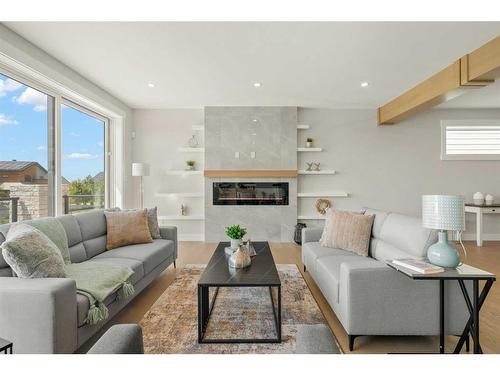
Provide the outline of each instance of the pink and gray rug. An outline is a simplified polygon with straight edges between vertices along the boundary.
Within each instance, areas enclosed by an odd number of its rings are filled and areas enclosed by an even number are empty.
[[[277,265],[282,284],[282,334],[283,342],[279,344],[197,344],[197,282],[204,269],[204,265],[188,265],[180,271],[175,280],[166,290],[140,322],[143,330],[145,351],[150,354],[207,353],[277,353],[316,352],[339,353],[339,346],[329,330],[327,323],[295,264]],[[248,337],[257,337],[262,338],[273,337],[275,329],[268,288],[221,288],[217,297],[207,329],[206,338]],[[305,347],[297,341],[307,342]],[[314,342],[314,336],[318,336],[318,342]],[[323,339],[320,334],[315,332],[323,332]],[[311,336],[313,340],[311,347]]]

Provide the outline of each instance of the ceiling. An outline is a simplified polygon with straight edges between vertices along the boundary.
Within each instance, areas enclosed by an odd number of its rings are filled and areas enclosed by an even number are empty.
[[[129,105],[134,108],[198,107],[214,105],[285,105],[309,107],[356,108],[376,108],[471,51],[500,34],[500,22],[486,23],[342,23],[338,22],[306,23],[263,22],[245,23],[183,23],[161,22],[142,23],[34,22],[7,22],[5,25]],[[485,100],[498,107],[500,94],[498,84],[469,94],[448,102],[446,106],[474,106],[484,104]],[[470,95],[475,103],[470,104],[466,98]],[[363,89],[360,84],[365,81],[370,84]],[[261,87],[255,88],[253,82],[261,82]],[[153,83],[155,87],[149,88],[147,83]]]

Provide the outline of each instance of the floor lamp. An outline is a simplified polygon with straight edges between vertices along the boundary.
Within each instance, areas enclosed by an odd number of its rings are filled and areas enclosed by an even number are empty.
[[[140,208],[143,209],[144,207],[144,190],[143,177],[145,176],[149,176],[149,164],[145,163],[133,163],[132,166],[132,176],[136,177],[140,177]]]

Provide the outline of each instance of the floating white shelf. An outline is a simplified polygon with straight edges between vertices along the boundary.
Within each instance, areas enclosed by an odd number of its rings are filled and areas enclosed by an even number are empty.
[[[321,148],[317,148],[309,147],[311,148],[303,147],[298,147],[297,150],[299,152],[321,152],[324,150]]]
[[[192,128],[192,130],[197,131],[204,131],[204,126],[202,125],[193,125]]]
[[[168,175],[202,175],[204,171],[200,170],[193,170],[195,171],[189,170],[167,170],[165,173]]]
[[[156,193],[156,196],[161,197],[176,197],[195,198],[200,198],[204,197],[203,193]]]
[[[298,218],[298,220],[325,220],[325,217],[323,216],[317,216],[303,215],[299,215]]]
[[[298,174],[301,175],[333,175],[337,172],[334,170],[328,170],[312,171],[302,170],[298,170]]]
[[[202,147],[198,147],[194,148],[190,147],[180,147],[178,150],[180,151],[178,152],[196,153],[204,153],[205,151],[206,150]]]
[[[169,221],[203,221],[205,216],[201,215],[196,215],[188,216],[190,215],[185,216],[179,215],[169,215],[167,216],[158,216],[159,221],[160,220]]]
[[[328,192],[308,193],[299,193],[296,195],[300,198],[306,198],[325,197],[348,197],[348,193],[340,191],[336,191],[338,192]]]
[[[310,126],[308,125],[303,124],[299,124],[298,126],[297,124],[297,129],[299,130],[303,130],[310,129]]]

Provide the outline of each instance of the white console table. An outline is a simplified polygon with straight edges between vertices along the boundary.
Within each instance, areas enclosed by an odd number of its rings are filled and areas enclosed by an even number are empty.
[[[483,214],[500,214],[500,204],[488,205],[478,205],[467,203],[465,205],[465,213],[474,213],[476,216],[476,238],[477,246],[482,246],[483,244],[482,236],[483,218]]]

